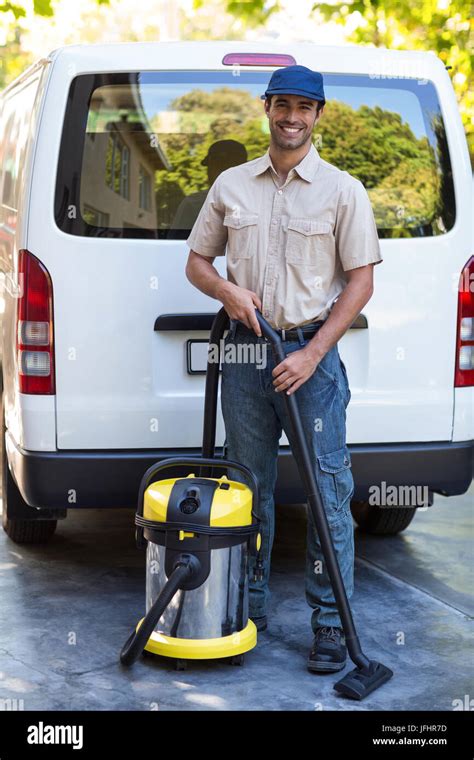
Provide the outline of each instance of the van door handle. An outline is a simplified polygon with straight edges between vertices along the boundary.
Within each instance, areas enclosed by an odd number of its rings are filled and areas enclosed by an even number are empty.
[[[171,314],[163,314],[158,316],[155,321],[154,327],[154,331],[182,331],[186,332],[195,331],[210,331],[216,315],[215,313],[175,313]],[[365,315],[361,313],[356,318],[349,329],[368,329],[368,321]]]
[[[368,321],[366,316],[362,313],[360,313],[351,325],[349,329],[368,329]]]
[[[158,316],[155,321],[154,327],[154,331],[203,331],[210,330],[216,315],[215,313],[176,313],[172,314],[163,314]]]

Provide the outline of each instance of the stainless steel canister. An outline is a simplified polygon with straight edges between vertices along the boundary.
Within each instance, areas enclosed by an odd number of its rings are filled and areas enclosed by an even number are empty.
[[[248,555],[247,542],[230,547],[210,550],[210,572],[208,578],[199,588],[187,591],[179,590],[176,594],[158,622],[155,630],[167,636],[188,639],[204,639],[219,638],[244,629],[248,622]],[[164,568],[166,550],[164,546],[149,542],[147,548],[146,587],[146,608],[147,612],[155,601],[167,580]]]

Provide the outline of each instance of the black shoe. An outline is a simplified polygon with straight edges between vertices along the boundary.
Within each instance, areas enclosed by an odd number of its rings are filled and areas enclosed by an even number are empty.
[[[338,671],[344,668],[346,662],[347,652],[342,629],[338,627],[319,627],[316,631],[311,651],[307,662],[308,670],[321,673]]]
[[[266,631],[267,627],[267,616],[262,616],[260,617],[251,617],[250,619],[252,620],[256,627],[258,632]]]

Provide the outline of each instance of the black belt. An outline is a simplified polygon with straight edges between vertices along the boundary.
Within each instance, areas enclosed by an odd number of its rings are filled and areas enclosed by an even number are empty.
[[[325,320],[319,320],[314,322],[306,324],[300,327],[286,328],[273,328],[283,341],[300,340],[312,337],[320,328],[325,322]],[[249,333],[255,334],[254,330],[250,330],[240,321],[236,323],[237,327]]]

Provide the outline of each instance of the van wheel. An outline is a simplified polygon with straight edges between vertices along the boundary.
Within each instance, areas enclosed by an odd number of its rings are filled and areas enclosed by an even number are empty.
[[[18,544],[39,544],[47,542],[55,532],[57,524],[57,520],[40,520],[34,519],[30,520],[16,519],[8,519],[3,511],[2,516],[2,525],[5,532],[11,540]]]
[[[377,535],[394,535],[406,529],[411,522],[416,512],[416,507],[407,507],[381,508],[375,505],[372,505],[367,502],[351,502],[351,508],[352,514],[359,528],[364,532]]]
[[[5,424],[2,404],[1,462],[3,507],[2,514],[2,527],[11,540],[19,544],[36,544],[43,543],[49,540],[56,530],[57,520],[38,520],[35,515],[32,519],[20,517],[16,515],[35,511],[23,499],[15,483],[8,467],[5,443]]]

